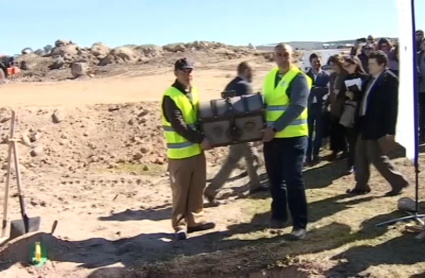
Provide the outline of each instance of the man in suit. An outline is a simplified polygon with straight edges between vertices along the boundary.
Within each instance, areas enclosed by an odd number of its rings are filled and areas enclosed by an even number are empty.
[[[377,51],[370,54],[368,64],[371,77],[363,84],[361,100],[357,113],[356,126],[360,134],[356,145],[355,164],[355,172],[356,184],[354,188],[346,191],[348,193],[356,195],[369,193],[371,189],[368,183],[370,178],[370,164],[373,164],[378,171],[388,182],[393,189],[385,194],[388,196],[398,195],[402,190],[408,186],[408,182],[402,174],[397,171],[392,163],[385,154],[389,149],[395,146],[395,135],[398,112],[398,91],[399,85],[398,78],[387,68],[388,64],[388,58],[383,51]]]
[[[244,157],[246,162],[247,171],[250,181],[250,193],[252,194],[261,191],[268,190],[268,188],[260,184],[260,179],[254,166],[255,161],[260,164],[259,158],[255,148],[248,143],[242,143],[244,144],[231,145],[229,148],[229,153],[223,166],[213,179],[206,189],[204,195],[210,203],[214,202],[216,196],[227,180],[241,158]],[[225,87],[225,91],[235,91],[236,96],[241,96],[251,94],[254,92],[251,84],[252,80],[252,68],[248,62],[241,62],[237,68],[237,76]]]
[[[319,162],[319,153],[322,143],[324,124],[324,117],[322,109],[325,95],[329,92],[329,87],[330,75],[328,72],[321,70],[321,59],[314,53],[309,56],[311,68],[306,74],[312,79],[312,88],[308,100],[308,123],[309,133],[306,159],[305,163],[308,165],[314,164]],[[313,137],[313,131],[314,133],[314,140]]]

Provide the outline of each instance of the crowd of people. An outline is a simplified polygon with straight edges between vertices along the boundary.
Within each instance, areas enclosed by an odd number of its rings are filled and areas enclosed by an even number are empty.
[[[374,67],[370,66],[371,56],[375,57],[377,53],[384,53],[386,58],[385,68],[398,78],[399,68],[398,44],[386,38],[382,38],[376,41],[373,36],[368,36],[363,43],[362,39],[357,40],[349,55],[334,55],[327,62],[332,72],[321,70],[321,59],[315,54],[310,55],[310,62],[312,67],[306,74],[316,81],[309,99],[309,142],[305,165],[313,165],[319,162],[319,154],[324,139],[329,138],[332,154],[328,157],[330,161],[347,158],[347,174],[352,174],[354,169],[356,143],[358,135],[355,126],[355,119],[354,114],[359,102],[358,94],[349,90],[346,84],[351,84],[346,80],[358,80],[357,84],[365,84],[373,73]],[[416,30],[417,63],[418,67],[419,109],[420,142],[425,142],[425,112],[425,86],[425,77],[424,34],[422,30]]]
[[[398,78],[398,47],[385,38],[376,42],[371,35],[366,39],[358,40],[350,55],[335,54],[327,62],[331,68],[331,72],[322,70],[322,59],[314,53],[309,57],[312,67],[308,72],[302,72],[293,62],[293,50],[291,46],[283,43],[276,45],[274,51],[276,66],[265,76],[262,93],[265,101],[267,127],[262,129],[264,162],[268,179],[267,187],[261,185],[254,163],[261,164],[257,153],[251,144],[245,143],[231,146],[227,158],[222,167],[210,184],[206,186],[206,164],[204,151],[211,149],[212,145],[202,132],[198,123],[199,91],[193,83],[193,63],[185,58],[177,60],[174,66],[175,81],[164,94],[161,109],[166,144],[172,195],[172,212],[171,221],[177,240],[185,240],[189,233],[215,228],[215,223],[208,221],[203,213],[203,197],[212,203],[239,160],[244,157],[247,164],[251,194],[268,189],[272,197],[269,229],[283,229],[291,215],[293,229],[291,235],[295,241],[306,236],[308,220],[308,206],[303,178],[303,167],[320,162],[320,153],[325,138],[329,138],[331,153],[328,160],[347,159],[347,174],[355,174],[355,185],[346,192],[355,195],[370,193],[372,187],[369,183],[371,163],[392,187],[385,195],[393,196],[402,192],[408,185],[406,178],[396,170],[386,154],[396,146],[395,137],[398,109],[399,85]],[[252,93],[252,66],[244,62],[237,67],[237,76],[225,87],[240,96]],[[424,37],[423,31],[417,30],[419,106],[425,109],[425,81],[420,74],[425,74]],[[424,134],[425,113],[420,113],[421,135],[423,140]]]

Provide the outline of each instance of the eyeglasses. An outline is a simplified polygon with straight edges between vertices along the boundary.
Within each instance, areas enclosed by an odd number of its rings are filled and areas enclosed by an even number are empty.
[[[193,69],[184,69],[180,70],[180,71],[186,74],[188,74],[192,73]]]
[[[289,53],[276,53],[276,56],[279,57],[289,57]]]

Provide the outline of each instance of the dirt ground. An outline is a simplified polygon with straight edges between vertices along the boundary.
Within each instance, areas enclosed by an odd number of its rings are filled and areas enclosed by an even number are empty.
[[[29,215],[42,217],[41,231],[8,243],[0,248],[0,277],[10,278],[43,277],[209,277],[403,277],[425,277],[425,250],[412,234],[404,233],[404,224],[387,227],[375,227],[376,223],[404,215],[396,210],[399,197],[382,197],[390,186],[374,171],[371,183],[374,192],[366,196],[350,197],[343,192],[354,185],[353,176],[344,176],[344,162],[324,163],[305,170],[305,175],[310,211],[310,231],[304,241],[290,243],[284,235],[290,231],[290,226],[277,235],[264,228],[269,218],[270,197],[267,193],[247,197],[247,180],[242,169],[237,169],[220,196],[221,206],[205,208],[207,216],[218,224],[215,230],[193,234],[186,242],[173,242],[170,221],[170,195],[159,113],[159,102],[161,95],[173,79],[172,71],[163,67],[151,72],[135,69],[110,78],[55,82],[6,84],[0,88],[3,108],[0,112],[0,133],[1,191],[5,183],[5,165],[7,161],[7,146],[5,139],[9,131],[10,115],[8,108],[13,107],[17,113],[17,137],[21,139],[19,146],[20,162]],[[198,66],[194,80],[202,92],[202,100],[216,98],[233,75],[238,59]],[[38,240],[48,247],[49,262],[41,268],[28,265],[29,248]],[[208,151],[208,176],[213,178],[226,154],[226,147]],[[15,177],[13,178],[9,220],[20,219]],[[272,64],[258,62],[252,57],[256,71],[254,86],[258,90],[265,74]],[[413,182],[414,174],[413,167],[402,158],[398,158],[395,165]],[[49,233],[54,220],[58,220],[58,226],[54,234]],[[413,197],[413,186],[403,195]],[[264,182],[268,182],[263,169],[260,169]],[[424,180],[424,174],[420,172],[420,181]],[[421,183],[421,198],[425,194]],[[0,204],[4,200],[0,191]]]

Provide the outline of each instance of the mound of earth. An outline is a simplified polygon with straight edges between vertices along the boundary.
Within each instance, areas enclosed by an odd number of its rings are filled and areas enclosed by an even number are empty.
[[[100,105],[75,108],[51,108],[17,109],[17,137],[21,140],[19,145],[22,168],[26,171],[49,171],[53,170],[64,173],[79,173],[94,169],[116,169],[127,165],[136,164],[146,172],[165,167],[166,161],[166,156],[158,102],[146,102],[138,104]],[[10,113],[7,109],[0,109],[0,120],[2,128],[0,132],[1,143],[6,144],[9,133]],[[218,158],[222,157],[227,149],[219,148],[208,153],[208,159],[211,164],[216,164]],[[0,160],[5,170],[7,158],[7,148],[0,148]]]
[[[47,53],[43,50],[39,50],[32,52],[27,48],[22,50],[22,54],[15,59],[22,71],[19,75],[13,78],[13,82],[48,81],[57,81],[82,77],[93,77],[117,68],[119,72],[126,72],[128,65],[134,65],[152,67],[170,67],[175,59],[182,57],[191,57],[203,64],[209,64],[226,60],[257,56],[263,58],[264,62],[273,60],[273,55],[269,52],[256,50],[251,44],[245,47],[241,46],[234,46],[216,42],[198,41],[187,43],[175,43],[162,46],[152,45],[128,45],[112,48],[100,42],[94,44],[90,47],[81,47],[71,41],[61,40],[57,40],[51,51]],[[295,59],[297,60],[303,54],[297,52]],[[78,66],[79,70],[74,70]]]

